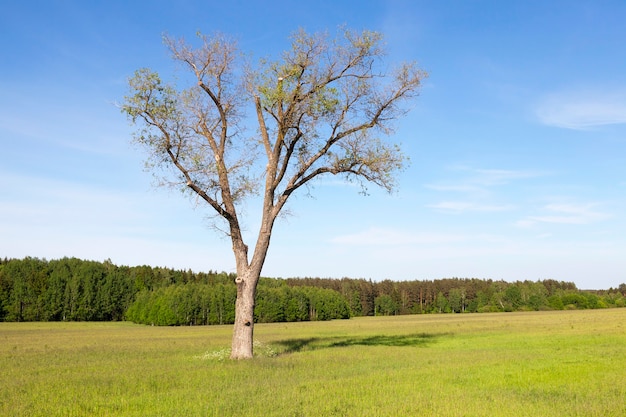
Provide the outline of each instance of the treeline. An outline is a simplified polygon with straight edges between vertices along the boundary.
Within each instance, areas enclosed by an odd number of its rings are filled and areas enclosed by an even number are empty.
[[[0,259],[0,321],[109,321],[128,320],[139,323],[161,325],[183,325],[230,324],[234,321],[235,275],[210,271],[206,273],[147,266],[116,266],[109,261],[99,262],[68,258],[48,261],[36,258],[12,259]],[[456,313],[626,307],[626,284],[606,290],[580,291],[573,283],[553,280],[513,282],[456,278],[427,281],[390,281],[374,282],[370,280],[345,278],[341,279],[300,278],[284,279],[262,278],[258,287],[255,314],[256,322],[273,322],[325,320],[358,316],[439,313]]]
[[[116,266],[109,261],[101,262],[81,260],[76,258],[66,258],[49,261],[31,257],[23,259],[0,259],[0,321],[116,321],[123,320],[127,310],[141,291],[151,291],[174,285],[183,285],[189,283],[210,285],[232,283],[235,275],[213,272],[201,273],[146,266]]]
[[[478,279],[465,279],[455,278],[427,281],[395,281],[387,280],[376,282],[360,279],[343,279],[297,278],[286,280],[288,286],[312,286],[331,289],[341,294],[348,301],[353,316],[415,314],[432,313],[462,313],[528,311],[574,309],[590,309],[626,306],[626,283],[614,289],[587,291],[579,290],[574,283],[554,280],[509,282]]]
[[[48,261],[36,258],[12,259],[0,259],[0,321],[111,321],[128,320],[138,323],[158,325],[181,325],[230,324],[234,322],[236,290],[234,274],[213,272],[203,273],[165,268],[144,266],[131,267],[114,265],[110,261],[100,262],[68,258]],[[341,319],[350,317],[350,310],[347,303],[340,294],[329,289],[305,287],[289,288],[283,280],[263,278],[258,286],[255,313],[256,322],[275,322]]]
[[[155,290],[143,290],[138,293],[135,300],[128,308],[125,318],[136,323],[159,325],[186,325],[233,324],[235,316],[236,287],[234,283],[213,285],[189,283],[162,287]],[[259,283],[254,314],[256,322],[286,322],[343,319],[350,318],[350,310],[345,300],[335,291],[321,288],[305,287],[291,288],[278,281],[264,278]]]

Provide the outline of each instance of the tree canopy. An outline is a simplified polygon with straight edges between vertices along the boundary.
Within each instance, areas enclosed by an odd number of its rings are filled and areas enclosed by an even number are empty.
[[[389,72],[382,62],[384,51],[381,34],[370,31],[357,32],[345,29],[333,39],[326,33],[308,34],[302,29],[291,37],[291,47],[277,60],[264,59],[255,64],[245,60],[235,41],[222,34],[210,36],[198,34],[197,47],[182,39],[164,38],[173,59],[180,64],[190,77],[181,77],[181,85],[165,82],[157,72],[146,68],[138,70],[129,81],[130,92],[121,108],[138,127],[134,140],[147,149],[148,165],[160,175],[162,184],[185,189],[212,208],[224,232],[230,237],[237,268],[237,284],[236,315],[232,349],[234,358],[252,358],[254,294],[269,247],[274,223],[293,193],[322,176],[339,175],[361,184],[364,191],[368,182],[391,191],[395,185],[395,173],[403,167],[406,159],[398,144],[389,140],[395,120],[406,112],[406,103],[418,95],[420,85],[426,74],[414,63],[406,63]],[[261,223],[251,255],[242,233],[240,202],[253,193],[261,194]],[[251,121],[257,122],[254,131],[248,128]]]

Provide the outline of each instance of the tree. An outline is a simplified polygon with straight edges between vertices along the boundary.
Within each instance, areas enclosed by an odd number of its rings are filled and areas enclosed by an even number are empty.
[[[435,302],[435,305],[439,313],[446,313],[450,312],[450,308],[448,300],[442,292],[438,292]]]
[[[389,294],[383,294],[375,298],[376,313],[386,316],[392,315],[396,315],[399,309],[397,304]]]
[[[451,288],[448,295],[450,309],[456,313],[466,312],[465,311],[466,292],[464,288]]]
[[[419,87],[426,74],[413,63],[403,64],[391,74],[382,72],[380,59],[384,54],[381,34],[369,31],[358,33],[346,30],[334,40],[325,34],[308,34],[301,30],[293,35],[291,48],[278,61],[263,60],[255,67],[241,60],[236,42],[223,35],[207,36],[198,33],[199,46],[195,48],[182,39],[163,38],[174,59],[190,72],[191,86],[179,88],[162,80],[158,73],[149,69],[139,69],[129,81],[130,92],[121,108],[138,128],[134,140],[147,149],[148,164],[162,180],[162,184],[185,190],[210,206],[215,215],[215,226],[230,238],[236,264],[237,298],[231,357],[235,359],[251,358],[253,354],[253,314],[257,284],[268,250],[274,224],[292,194],[324,176],[339,175],[358,182],[366,192],[365,184],[371,183],[390,191],[395,187],[395,174],[407,162],[398,145],[381,140],[392,132],[392,123],[405,112],[403,105],[418,95]],[[251,255],[242,233],[241,201],[255,193],[261,194],[260,225]],[[258,128],[250,137],[245,129],[245,123],[254,120]],[[246,119],[245,109],[252,110],[252,117]]]

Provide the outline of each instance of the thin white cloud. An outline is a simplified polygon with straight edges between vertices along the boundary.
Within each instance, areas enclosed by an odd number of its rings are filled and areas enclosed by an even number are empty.
[[[550,94],[541,99],[535,109],[535,113],[541,123],[550,126],[578,130],[583,130],[601,126],[626,123],[626,90],[602,91],[590,91],[582,90],[556,93]]]
[[[474,212],[496,212],[512,210],[515,207],[511,205],[488,205],[475,203],[471,202],[457,201],[446,201],[435,204],[431,204],[426,207],[444,211],[459,212],[473,211]]]
[[[507,184],[516,180],[534,178],[545,175],[545,173],[533,170],[519,170],[489,169],[473,168],[462,166],[450,168],[450,170],[466,174],[465,177],[459,179],[454,182],[442,182],[431,184],[426,184],[425,187],[438,191],[447,191],[466,192],[470,193],[477,192],[484,192],[488,188]]]
[[[611,215],[594,209],[600,204],[596,203],[589,203],[587,204],[548,204],[542,209],[546,214],[535,216],[529,216],[524,219],[520,220],[515,224],[519,227],[526,228],[531,227],[538,223],[570,224],[581,225],[593,223],[607,219]]]
[[[528,170],[515,170],[493,169],[475,169],[473,170],[477,175],[475,181],[483,185],[488,186],[504,185],[514,180],[533,178],[544,174],[536,171]]]
[[[464,184],[456,184],[458,185],[450,184],[428,184],[424,187],[437,191],[447,191],[467,193],[477,192],[481,192],[483,190],[479,187],[474,185]]]
[[[466,196],[461,200],[446,200],[426,205],[426,207],[440,211],[451,213],[474,212],[499,212],[512,210],[516,207],[511,204],[505,204],[491,201],[494,188],[520,180],[533,178],[546,175],[542,172],[531,170],[518,170],[473,168],[465,166],[458,166],[449,169],[466,175],[453,182],[442,181],[434,184],[428,184],[424,187],[437,191],[462,193]]]
[[[422,244],[437,244],[459,242],[467,239],[462,235],[439,233],[412,233],[400,230],[389,228],[373,227],[357,233],[337,236],[331,239],[331,243],[346,245],[371,246],[409,245]]]
[[[515,226],[521,228],[529,228],[535,225],[536,223],[537,222],[528,218],[524,218],[526,219],[522,219],[515,222]]]

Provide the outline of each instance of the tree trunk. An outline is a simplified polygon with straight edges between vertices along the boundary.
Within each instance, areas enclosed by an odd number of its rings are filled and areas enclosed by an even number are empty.
[[[276,215],[272,212],[271,205],[266,201],[271,201],[271,194],[266,200],[261,230],[257,239],[252,261],[248,264],[248,247],[244,244],[240,234],[233,238],[233,248],[237,264],[237,276],[235,280],[237,287],[237,296],[235,306],[235,318],[231,351],[231,359],[253,359],[253,340],[255,299],[257,286],[270,243],[271,232]],[[239,233],[239,227],[231,228]]]
[[[231,351],[231,359],[251,359],[253,356],[253,341],[254,319],[254,312],[256,285],[257,277],[252,277],[247,273],[237,282],[237,293],[235,313],[235,318]]]

